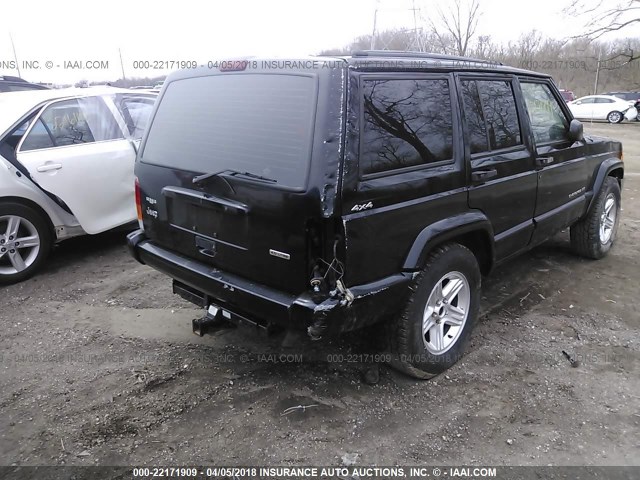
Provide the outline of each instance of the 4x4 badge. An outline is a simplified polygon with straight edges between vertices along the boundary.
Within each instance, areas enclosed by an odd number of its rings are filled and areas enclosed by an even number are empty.
[[[370,202],[363,204],[357,204],[352,207],[351,211],[354,212],[362,211],[368,209],[373,208],[373,204],[370,200]]]

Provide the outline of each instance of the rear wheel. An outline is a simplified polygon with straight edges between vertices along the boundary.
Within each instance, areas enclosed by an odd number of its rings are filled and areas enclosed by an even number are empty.
[[[570,230],[571,245],[575,252],[588,258],[599,259],[605,256],[611,248],[615,240],[618,228],[621,199],[620,187],[616,178],[608,176],[605,180],[592,208],[585,218],[573,225]]]
[[[418,278],[413,292],[404,311],[392,324],[392,366],[405,373],[416,378],[427,379],[439,374],[457,362],[463,353],[478,315],[481,280],[481,276],[476,258],[470,250],[460,244],[449,244],[437,249],[430,255],[425,268]]]
[[[608,114],[607,118],[608,122],[614,124],[622,122],[624,118],[624,117],[622,113],[617,111],[613,111]]]
[[[32,208],[18,203],[8,202],[0,204],[0,284],[6,284],[25,280],[34,274],[40,267],[46,258],[51,248],[52,238],[48,224],[41,214]]]

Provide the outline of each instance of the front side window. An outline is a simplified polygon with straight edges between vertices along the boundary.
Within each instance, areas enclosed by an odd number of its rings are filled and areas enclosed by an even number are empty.
[[[41,115],[36,123],[25,139],[21,148],[21,151],[89,143],[123,138],[122,132],[108,108],[100,98],[96,97],[66,100],[54,103],[48,106]],[[50,139],[48,146],[41,146],[46,133]]]
[[[508,148],[522,144],[522,139],[514,95],[510,81],[494,80],[463,80],[461,84],[462,88],[462,95],[465,111],[466,126],[470,139],[470,149],[472,154],[477,153]]]
[[[559,141],[564,141],[568,139],[569,127],[569,123],[558,102],[552,93],[548,85],[537,83],[532,83],[522,82],[521,86],[531,125],[535,140],[537,144]]]
[[[601,103],[599,104],[610,103],[614,103],[614,100],[606,98],[596,98],[595,101],[595,103]]]
[[[364,85],[364,117],[360,161],[361,174],[373,174],[397,169],[427,165],[452,159],[453,128],[451,103],[448,79],[418,79],[384,80],[365,80]]]

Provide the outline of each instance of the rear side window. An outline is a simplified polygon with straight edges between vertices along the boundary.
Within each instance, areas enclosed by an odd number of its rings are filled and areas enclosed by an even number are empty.
[[[154,103],[154,99],[147,97],[123,96],[118,103],[119,110],[125,119],[130,135],[135,139],[140,139],[147,127]]]
[[[471,143],[471,154],[508,148],[522,144],[521,132],[514,95],[510,81],[494,80],[462,80],[462,94],[465,111],[466,125]]]
[[[14,84],[8,83],[5,91],[17,92],[15,91],[24,91],[39,90],[40,88],[28,85]]]
[[[548,85],[537,83],[520,82],[531,125],[535,140],[537,144],[541,144],[551,142],[568,140],[569,123],[560,106],[557,100],[552,93]]]
[[[123,135],[112,114],[101,98],[97,97],[87,97],[78,99],[66,100],[53,103],[46,108],[25,139],[21,147],[21,151],[89,143],[123,138]]]
[[[382,80],[366,80],[363,87],[364,121],[361,141],[360,170],[363,175],[372,174],[411,167],[428,165],[452,159],[452,141],[453,133],[451,103],[448,79],[418,79]]]
[[[154,115],[141,157],[142,162],[198,173],[214,173],[228,169],[260,175],[277,181],[276,185],[300,189],[305,186],[310,160],[317,99],[316,78],[308,75],[280,74],[224,74],[178,80],[169,83]]]
[[[55,146],[52,136],[43,122],[42,119],[38,119],[31,130],[28,136],[23,143],[21,149],[23,151],[50,148]]]
[[[466,120],[466,126],[468,130],[471,154],[483,152],[489,150],[488,144],[487,129],[483,112],[483,109],[476,81],[462,81],[462,95]]]

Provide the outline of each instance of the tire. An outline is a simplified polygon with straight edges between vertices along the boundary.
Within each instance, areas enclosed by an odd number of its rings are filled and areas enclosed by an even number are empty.
[[[52,233],[48,221],[36,210],[26,205],[12,202],[2,202],[0,206],[0,284],[8,284],[22,281],[32,276],[42,265],[51,250],[52,242]]]
[[[607,116],[607,121],[612,124],[615,124],[620,123],[624,120],[624,116],[621,112],[615,111],[611,111]]]
[[[570,232],[571,246],[576,253],[582,256],[593,259],[599,259],[605,256],[614,244],[618,227],[621,202],[621,196],[619,182],[613,177],[608,176],[605,180],[591,209],[585,217],[571,227]]]
[[[464,246],[453,243],[438,248],[430,254],[425,267],[418,277],[404,311],[392,321],[390,335],[391,365],[405,374],[420,379],[428,379],[443,372],[454,364],[463,354],[478,316],[481,282],[481,275],[477,261],[473,253]],[[448,284],[459,290],[455,295],[450,296],[448,303],[437,303],[447,292]],[[460,325],[448,323],[455,321]],[[428,330],[423,334],[424,326]]]

